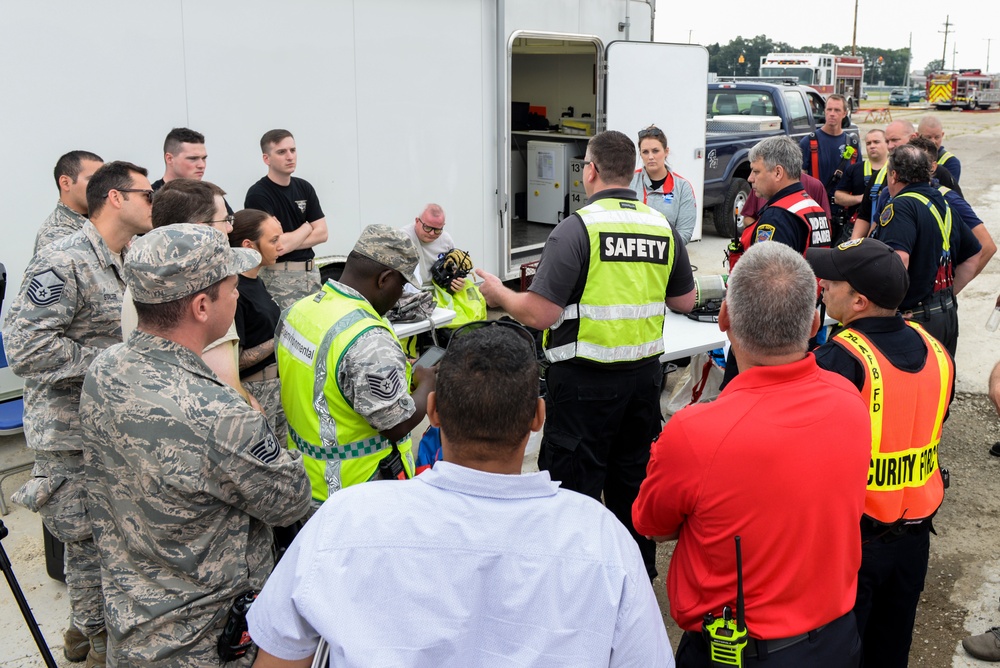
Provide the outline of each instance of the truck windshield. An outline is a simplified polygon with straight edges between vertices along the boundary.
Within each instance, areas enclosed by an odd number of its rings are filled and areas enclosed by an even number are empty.
[[[811,85],[814,83],[813,78],[813,69],[806,67],[776,66],[761,66],[760,71],[760,77],[798,77],[798,83],[804,85]]]
[[[754,91],[743,91],[733,92],[726,89],[715,93],[710,91],[708,100],[707,117],[711,118],[719,115],[737,115],[770,116],[775,115],[775,108],[773,100],[769,93]]]

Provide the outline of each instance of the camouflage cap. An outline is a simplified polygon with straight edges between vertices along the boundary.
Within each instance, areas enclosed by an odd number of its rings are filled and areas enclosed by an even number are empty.
[[[124,279],[130,289],[135,302],[146,304],[158,304],[174,301],[196,293],[227,277],[244,272],[259,265],[262,257],[256,250],[230,247],[226,235],[210,226],[201,224],[176,224],[155,229],[134,241],[126,253],[124,261]]]
[[[363,231],[353,250],[361,255],[389,268],[399,271],[410,284],[419,288],[420,284],[414,276],[414,272],[419,262],[418,252],[409,237],[403,232],[385,225],[369,225]]]

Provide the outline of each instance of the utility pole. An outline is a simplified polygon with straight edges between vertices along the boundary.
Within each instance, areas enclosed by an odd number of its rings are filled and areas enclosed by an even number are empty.
[[[956,63],[957,47],[957,43],[953,44],[953,51],[952,70],[956,70]]]
[[[943,32],[944,36],[944,42],[942,54],[942,68],[944,68],[946,61],[948,36],[949,32],[949,28],[954,26],[954,24],[950,24],[950,15],[946,15],[945,30],[943,31],[938,31],[939,33]]]
[[[986,67],[985,72],[989,72],[990,47],[994,38],[986,38],[985,41],[987,41],[987,46]]]
[[[910,72],[912,64],[912,31],[909,35],[908,56],[906,68],[904,76],[904,87],[909,88],[910,84]]]
[[[857,28],[858,6],[858,0],[855,0],[854,17],[853,29],[852,36],[852,40],[851,55],[854,56],[856,55],[856,36]]]

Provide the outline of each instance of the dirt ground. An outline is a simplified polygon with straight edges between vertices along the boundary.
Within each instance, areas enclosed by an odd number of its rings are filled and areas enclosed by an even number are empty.
[[[940,449],[941,464],[950,469],[952,483],[935,523],[937,536],[932,538],[930,564],[925,592],[918,614],[910,665],[935,668],[989,665],[966,657],[958,642],[969,633],[979,633],[1000,622],[1000,483],[1000,459],[987,455],[988,447],[1000,439],[1000,420],[984,394],[989,371],[1000,356],[997,335],[986,332],[984,326],[1000,290],[1000,260],[994,260],[960,297],[961,336],[957,360],[959,392],[953,404]],[[963,160],[961,184],[968,199],[995,238],[1000,240],[1000,183],[995,182],[993,168],[1000,160],[1000,112],[938,113],[946,129],[945,145]],[[39,518],[22,508],[15,508],[3,519],[11,533],[3,542],[22,588],[60,665],[68,666],[61,655],[61,633],[69,614],[65,586],[46,576]],[[24,668],[43,664],[9,591],[0,584],[0,668]],[[703,240],[688,247],[699,274],[720,274],[725,242],[708,226]],[[670,549],[661,547],[659,559],[660,576],[654,584],[674,647],[679,633],[670,619],[664,581],[669,565]],[[0,437],[0,469],[29,458],[21,436]],[[928,111],[913,107],[892,110],[893,117],[916,121]],[[2,492],[7,498],[30,475],[23,472],[4,481]],[[876,125],[863,122],[867,112],[863,109],[855,117],[864,131]]]

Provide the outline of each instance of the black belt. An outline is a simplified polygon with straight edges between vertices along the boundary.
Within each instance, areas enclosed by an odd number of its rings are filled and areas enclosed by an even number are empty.
[[[744,658],[759,658],[763,659],[770,655],[792,647],[806,640],[815,641],[816,636],[828,625],[824,625],[812,630],[795,636],[767,640],[749,637],[743,653]],[[703,637],[702,632],[686,631],[696,636]]]
[[[940,312],[949,311],[955,307],[955,302],[953,296],[949,293],[940,297],[929,300],[930,303],[925,302],[921,302],[911,309],[900,311],[903,317],[909,319],[926,319],[931,315]]]
[[[861,529],[864,534],[877,534],[873,538],[884,537],[889,538],[900,537],[909,534],[917,534],[931,529],[932,518],[927,518],[915,521],[899,520],[891,524],[887,524],[878,522],[867,516],[862,516],[861,523]]]

